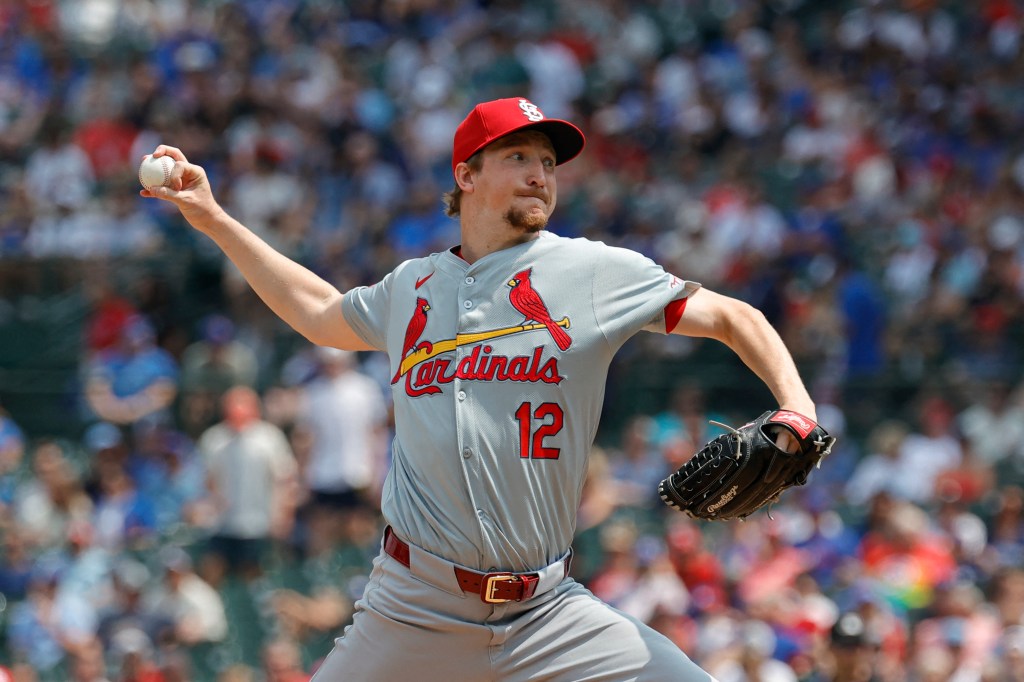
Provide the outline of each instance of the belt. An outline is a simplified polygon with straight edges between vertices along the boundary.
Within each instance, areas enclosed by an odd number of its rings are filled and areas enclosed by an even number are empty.
[[[458,583],[464,593],[478,595],[483,602],[493,604],[527,600],[535,595],[541,576],[537,573],[492,572],[485,573],[463,568],[456,565],[453,569]],[[389,526],[385,529],[384,550],[387,554],[406,567],[410,568],[410,550],[409,545],[397,537]],[[568,575],[571,558],[570,552],[562,562],[564,566],[563,578]]]

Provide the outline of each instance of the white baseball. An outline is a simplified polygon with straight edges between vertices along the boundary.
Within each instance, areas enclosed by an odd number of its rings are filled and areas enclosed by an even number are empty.
[[[138,172],[139,180],[143,187],[147,189],[166,185],[170,179],[174,161],[170,156],[153,157],[152,155],[146,155],[140,164]]]

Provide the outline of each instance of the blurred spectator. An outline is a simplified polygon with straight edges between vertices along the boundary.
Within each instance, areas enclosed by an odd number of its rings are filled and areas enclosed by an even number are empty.
[[[159,670],[163,677],[163,682],[189,682],[195,679],[199,679],[203,677],[194,673],[193,655],[189,647],[176,647],[170,648],[164,648],[159,651],[158,658]]]
[[[725,431],[711,422],[727,423],[728,419],[724,415],[707,410],[705,390],[699,383],[690,381],[676,386],[672,391],[667,408],[654,416],[655,432],[652,439],[660,446],[667,462],[662,463],[663,470],[670,470],[681,465],[701,447],[710,440]]]
[[[228,635],[228,625],[223,600],[215,589],[194,572],[192,559],[184,549],[168,544],[159,551],[159,559],[163,574],[162,584],[146,596],[146,603],[151,611],[168,616],[172,623],[174,641],[188,646],[204,642],[220,642]]]
[[[1002,569],[993,576],[990,587],[990,600],[997,610],[1001,624],[1005,627],[1021,624],[1024,619],[1024,570],[1019,565]]]
[[[404,259],[428,253],[438,252],[459,242],[458,224],[438,210],[437,197],[443,192],[435,184],[423,183],[412,187],[404,203],[404,210],[398,214],[389,226],[389,236],[397,257]]]
[[[885,596],[893,602],[908,610],[924,608],[932,601],[935,588],[953,577],[956,566],[950,540],[933,528],[926,513],[912,503],[900,501],[892,504],[878,519],[879,525],[865,534],[857,551],[863,565],[863,575],[884,582]]]
[[[97,538],[93,527],[89,521],[76,521],[68,528],[68,536],[63,548],[56,554],[63,564],[61,579],[61,588],[84,597],[92,609],[98,613],[108,606],[113,597],[111,574],[113,566],[114,555],[97,542]]]
[[[8,412],[0,404],[0,525],[7,515],[14,499],[17,488],[23,473],[22,469],[26,445],[24,433]]]
[[[85,447],[90,458],[94,460],[105,459],[121,463],[125,462],[127,455],[127,445],[121,428],[109,422],[96,422],[88,427],[82,437],[82,443]]]
[[[635,551],[638,555],[640,571],[624,596],[619,599],[618,608],[624,612],[644,622],[648,623],[658,615],[680,617],[686,614],[690,603],[690,597],[686,586],[677,574],[661,539],[653,536],[645,536],[638,539]]]
[[[726,607],[728,598],[726,577],[719,557],[707,547],[699,526],[689,519],[677,519],[669,524],[666,537],[669,558],[690,594],[692,611],[709,613],[720,611]]]
[[[122,630],[129,629],[141,631],[153,642],[157,642],[164,638],[165,632],[171,630],[173,622],[169,614],[154,610],[144,599],[149,587],[151,574],[146,565],[132,558],[126,556],[119,559],[113,569],[111,576],[113,595],[107,607],[100,612],[97,632],[103,646],[107,648],[111,647],[115,636]]]
[[[150,415],[165,416],[177,393],[179,380],[177,362],[165,351],[156,345],[155,331],[151,323],[143,316],[136,316],[126,321],[117,347],[98,355],[91,363],[85,385],[85,396],[89,406],[99,418],[118,424],[128,425]]]
[[[961,449],[961,458],[959,462],[939,472],[934,479],[934,497],[942,503],[956,503],[966,506],[975,505],[991,493],[997,479],[996,470],[980,461],[970,443],[957,433],[957,440]]]
[[[14,503],[14,516],[34,548],[53,548],[62,544],[72,523],[87,520],[92,513],[93,505],[83,489],[77,473],[67,458],[61,445],[52,440],[43,440],[35,444],[31,456],[33,477],[18,489]]]
[[[933,648],[944,648],[952,654],[954,670],[949,679],[978,679],[985,663],[996,648],[1002,629],[997,615],[990,610],[982,608],[984,599],[980,589],[969,582],[963,581],[942,585],[936,592],[935,599],[930,608],[931,613],[916,626],[913,648],[920,651],[927,651]]]
[[[141,550],[149,548],[156,539],[157,522],[156,513],[152,500],[141,493],[127,471],[124,462],[110,457],[104,457],[95,462],[96,482],[97,486],[93,519],[99,544],[111,551],[118,551],[122,549]]]
[[[984,521],[971,510],[969,502],[955,494],[951,494],[942,498],[934,513],[937,526],[950,541],[959,578],[963,580],[971,580],[980,579],[985,569],[985,560],[984,553],[988,543],[988,532]]]
[[[936,645],[924,649],[916,650],[910,659],[907,672],[910,678],[922,682],[945,682],[952,679],[957,672],[956,661],[956,655],[948,646]]]
[[[609,458],[611,476],[618,488],[621,502],[633,506],[643,506],[654,502],[649,492],[657,489],[658,484],[666,476],[666,464],[655,442],[656,430],[656,423],[649,415],[636,415],[630,419],[624,428],[618,447],[607,451]]]
[[[600,538],[603,551],[603,562],[588,581],[591,591],[599,598],[615,607],[628,597],[639,579],[642,569],[636,546],[639,531],[634,524],[628,521],[621,520],[607,524],[601,529]]]
[[[989,524],[989,544],[986,550],[986,557],[990,572],[995,572],[999,569],[1024,565],[1024,490],[1017,486],[1013,485],[1004,488],[997,496],[996,505]]]
[[[145,212],[134,192],[134,179],[129,182],[120,181],[108,201],[106,213],[109,217],[110,224],[107,229],[110,236],[109,242],[100,256],[145,258],[156,256],[164,245],[165,240],[159,224],[151,215]]]
[[[70,682],[111,682],[107,674],[107,667],[102,643],[98,639],[93,639],[74,653],[69,664],[69,676]]]
[[[12,652],[17,659],[28,663],[38,672],[45,675],[53,675],[69,656],[74,656],[81,648],[89,645],[95,633],[98,615],[81,593],[61,588],[61,579],[65,566],[61,560],[51,557],[39,561],[34,568],[27,598],[13,606],[8,620],[8,637]]]
[[[96,354],[115,349],[119,342],[125,326],[137,313],[136,306],[117,289],[108,270],[100,266],[88,273],[84,283],[85,294],[89,309],[85,332],[85,351],[87,358],[91,359]]]
[[[340,631],[352,614],[352,600],[336,585],[338,576],[332,573],[331,580],[313,587],[308,594],[285,588],[277,590],[273,593],[272,602],[276,618],[284,634],[298,641],[303,641],[318,635],[331,635]]]
[[[115,231],[118,227],[133,228],[131,222],[122,224],[111,208],[122,204],[101,198],[90,201],[86,206],[71,208],[59,205],[53,213],[40,215],[32,222],[25,246],[31,255],[39,259],[77,259],[92,262],[115,256],[122,256],[130,252],[134,255],[144,256],[148,247],[152,248],[157,245],[152,239],[147,243],[144,235],[134,234],[128,230],[123,236]]]
[[[56,208],[73,209],[84,207],[93,194],[95,177],[89,158],[81,148],[71,140],[71,125],[58,114],[46,118],[41,127],[38,146],[28,157],[25,170],[25,180],[29,195],[40,215],[47,215]]]
[[[963,459],[962,447],[954,431],[954,416],[952,408],[948,401],[937,396],[929,396],[921,400],[917,408],[917,430],[910,433],[901,445],[900,460],[905,466],[905,473],[914,477],[916,485],[911,501],[924,503],[936,498],[936,481],[942,472],[960,467]]]
[[[303,670],[300,652],[295,643],[287,639],[279,638],[266,643],[263,648],[263,666],[266,682],[308,682],[310,675]]]
[[[378,383],[361,371],[355,353],[318,346],[315,350],[318,372],[312,380],[298,388],[296,396],[294,429],[292,437],[303,481],[310,495],[307,520],[310,534],[324,534],[320,539],[309,538],[310,543],[333,543],[345,540],[348,517],[362,510],[375,508],[379,503],[380,493],[387,467],[387,403]]]
[[[886,599],[881,585],[869,583],[862,587],[862,592],[853,602],[852,606],[857,615],[862,619],[868,631],[873,650],[871,656],[880,679],[892,679],[903,673],[910,648],[910,628],[904,614],[898,605]]]
[[[97,69],[92,79],[82,87],[77,114],[83,118],[74,132],[73,140],[88,157],[95,177],[100,183],[118,180],[136,159],[130,157],[133,144],[138,133],[127,115],[126,107],[113,92],[115,84],[102,69]]]
[[[839,616],[831,628],[827,642],[828,647],[824,652],[816,673],[811,679],[815,682],[874,682],[881,679],[876,663],[879,642],[877,637],[871,630],[869,625],[855,612],[848,612]]]
[[[115,673],[112,682],[164,682],[164,678],[156,662],[156,653],[153,642],[143,631],[132,628],[124,628],[115,633],[112,638],[111,651],[113,662],[112,668]]]
[[[261,401],[259,395],[249,387],[237,386],[225,392],[222,401],[223,420],[203,433],[197,444],[207,472],[208,495],[214,516],[209,558],[213,563],[203,568],[209,580],[217,585],[223,569],[251,580],[259,575],[273,540],[283,540],[292,532],[295,517],[297,493],[296,462],[287,438],[279,428],[261,418]]]
[[[205,471],[192,440],[185,435],[159,420],[146,419],[137,423],[133,429],[133,449],[126,459],[127,470],[142,496],[152,504],[157,531],[165,537],[184,531],[186,526],[195,521],[196,508],[205,493]]]
[[[285,172],[281,167],[285,159],[283,150],[271,140],[257,142],[247,168],[242,169],[235,182],[229,202],[229,210],[261,237],[273,243],[280,239],[280,235],[274,234],[272,227],[276,218],[296,209],[305,197],[302,185],[294,175]]]
[[[871,431],[867,439],[869,454],[858,463],[845,487],[845,496],[852,505],[862,506],[882,491],[898,499],[920,500],[927,496],[910,463],[903,456],[905,443],[910,434],[910,427],[898,420],[890,419],[877,424]]]
[[[210,314],[200,321],[200,338],[186,347],[181,358],[181,396],[180,417],[186,432],[196,437],[216,422],[219,402],[224,393],[230,388],[238,385],[256,387],[259,367],[255,353],[237,338],[235,324],[223,314]]]
[[[848,263],[840,262],[836,277],[837,287],[837,306],[842,314],[846,340],[846,363],[845,372],[848,413],[857,417],[858,425],[874,421],[879,415],[878,406],[873,399],[877,389],[876,383],[885,369],[884,338],[886,315],[884,300],[875,283],[863,272]]]
[[[772,657],[776,644],[776,636],[768,624],[755,620],[749,620],[741,625],[736,639],[728,649],[720,651],[713,661],[709,661],[707,671],[721,682],[796,682],[797,678],[792,668],[784,662]]]
[[[812,558],[806,550],[794,546],[788,542],[780,523],[774,523],[765,515],[757,520],[760,541],[751,542],[752,554],[745,559],[750,562],[739,576],[736,585],[736,595],[747,608],[780,599],[784,593],[796,586],[796,579],[812,567]]]
[[[10,602],[20,601],[25,598],[31,581],[34,565],[34,544],[28,536],[29,532],[17,524],[13,524],[3,532],[0,546],[0,593]]]
[[[1014,625],[1005,629],[1000,645],[999,653],[1007,679],[1020,679],[1024,674],[1024,625]]]
[[[786,541],[804,552],[810,563],[807,570],[809,577],[830,591],[837,587],[851,567],[851,558],[861,538],[850,524],[835,508],[832,497],[826,489],[811,483],[808,487],[793,492],[788,503],[780,513],[780,522],[784,525]]]
[[[975,400],[956,417],[958,427],[981,463],[988,467],[997,467],[1003,462],[1013,459],[1020,460],[1024,459],[1024,394],[1024,387],[1015,389],[1012,384],[1003,379],[975,386],[977,394]]]

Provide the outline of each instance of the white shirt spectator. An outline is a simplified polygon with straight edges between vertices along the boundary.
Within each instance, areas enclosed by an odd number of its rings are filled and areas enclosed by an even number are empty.
[[[81,148],[71,143],[40,147],[33,152],[28,159],[25,172],[25,182],[29,195],[38,209],[45,209],[55,206],[74,208],[82,207],[90,198],[94,189],[95,177],[89,158]]]
[[[186,644],[221,641],[226,637],[228,629],[224,603],[218,592],[194,572],[191,560],[182,548],[167,545],[159,554],[165,569],[165,576],[163,585],[146,596],[146,605],[150,611],[167,615],[174,623],[178,640]]]
[[[385,467],[386,445],[384,437],[388,406],[377,382],[353,368],[354,357],[350,352],[318,347],[317,354],[324,368],[321,375],[310,382],[299,394],[297,426],[307,430],[312,440],[309,458],[304,471],[305,481],[310,490],[321,492],[340,492],[368,488],[379,483]]]
[[[274,509],[273,501],[279,495],[281,486],[293,475],[296,465],[288,440],[279,428],[265,421],[256,421],[238,432],[223,423],[209,428],[201,437],[198,446],[204,458],[209,476],[221,506],[217,532],[233,537],[251,539],[268,537],[271,533]]]
[[[991,387],[988,399],[971,405],[958,415],[958,423],[960,430],[970,444],[973,451],[980,461],[988,465],[995,465],[1011,457],[1020,457],[1024,452],[1021,445],[1024,441],[1024,406],[1020,398],[1012,399],[1008,387]]]

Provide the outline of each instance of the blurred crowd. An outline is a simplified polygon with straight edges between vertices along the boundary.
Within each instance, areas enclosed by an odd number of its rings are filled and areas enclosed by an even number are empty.
[[[41,288],[40,271],[55,272],[87,301],[73,400],[74,439],[27,431],[0,404],[0,680],[291,682],[306,680],[349,618],[380,541],[379,495],[391,433],[387,359],[306,346],[271,316],[210,242],[190,231],[171,207],[137,197],[136,164],[159,143],[172,144],[205,168],[225,208],[270,243],[344,289],[374,282],[401,261],[457,243],[458,225],[443,215],[440,197],[450,186],[450,143],[457,122],[480,99],[521,95],[585,129],[587,152],[559,171],[560,200],[551,229],[639,250],[679,275],[758,305],[786,339],[839,446],[807,485],[742,524],[697,524],[669,510],[652,494],[658,481],[725,424],[746,421],[749,407],[719,400],[722,377],[683,376],[655,407],[631,413],[623,376],[654,365],[664,377],[710,350],[699,342],[646,335],[625,349],[609,390],[608,411],[629,417],[598,439],[580,512],[573,575],[610,603],[656,626],[720,680],[1024,681],[1024,147],[1021,143],[1024,7],[1014,0],[817,2],[810,0],[325,1],[309,0],[0,0],[0,297],[12,307]]]

